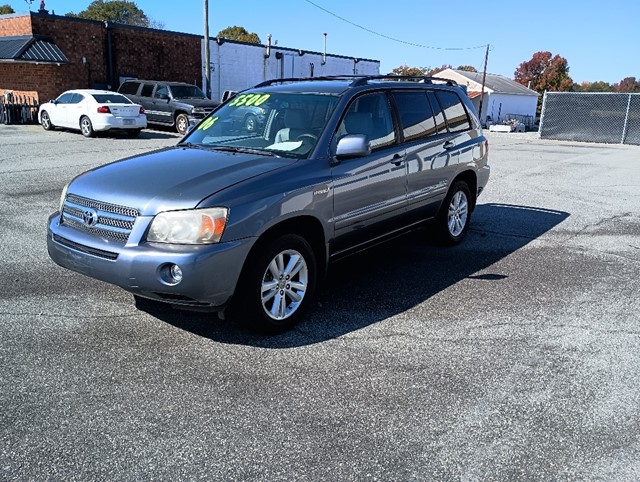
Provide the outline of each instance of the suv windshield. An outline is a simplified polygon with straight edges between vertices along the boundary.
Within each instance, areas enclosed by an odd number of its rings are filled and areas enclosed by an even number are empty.
[[[337,95],[312,93],[268,93],[255,91],[239,94],[201,122],[195,130],[185,138],[184,143],[215,148],[235,150],[262,151],[283,156],[304,158],[311,152],[324,128],[338,101]]]
[[[194,85],[177,85],[179,86],[174,85],[170,86],[172,94],[174,98],[207,98],[204,94],[201,89]]]

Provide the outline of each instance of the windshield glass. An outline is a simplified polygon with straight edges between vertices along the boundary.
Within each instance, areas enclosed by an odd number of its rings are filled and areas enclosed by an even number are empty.
[[[260,151],[286,157],[305,158],[315,145],[338,100],[337,96],[332,94],[280,93],[264,93],[256,90],[238,95],[206,118],[182,142],[207,147],[234,150]]]
[[[194,85],[189,85],[179,86],[171,85],[171,92],[174,98],[207,98],[204,94],[201,89]]]

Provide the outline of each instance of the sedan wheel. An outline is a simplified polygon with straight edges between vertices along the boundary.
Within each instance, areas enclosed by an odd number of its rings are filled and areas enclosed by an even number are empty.
[[[45,131],[46,130],[53,130],[54,127],[47,111],[42,111],[41,116],[41,124]]]
[[[92,137],[96,134],[95,133],[93,129],[91,121],[87,116],[83,116],[80,120],[80,125],[82,134],[86,137]]]

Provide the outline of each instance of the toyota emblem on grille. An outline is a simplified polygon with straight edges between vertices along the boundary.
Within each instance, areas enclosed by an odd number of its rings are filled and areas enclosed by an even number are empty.
[[[83,222],[85,226],[90,227],[94,227],[98,222],[98,214],[95,210],[91,209],[85,209],[82,215]]]

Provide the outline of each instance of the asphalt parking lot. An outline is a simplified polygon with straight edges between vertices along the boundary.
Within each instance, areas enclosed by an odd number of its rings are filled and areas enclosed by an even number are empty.
[[[0,126],[0,480],[498,480],[640,480],[640,147],[537,140],[535,134],[489,134],[492,177],[472,219],[472,230],[463,244],[449,250],[436,245],[425,230],[335,264],[307,320],[292,332],[265,339],[209,315],[149,307],[137,309],[130,293],[57,267],[46,255],[46,219],[56,208],[62,186],[76,174],[109,161],[174,144],[179,138],[169,132],[146,130],[139,139],[108,137],[87,139],[76,133],[43,131],[39,126]]]

